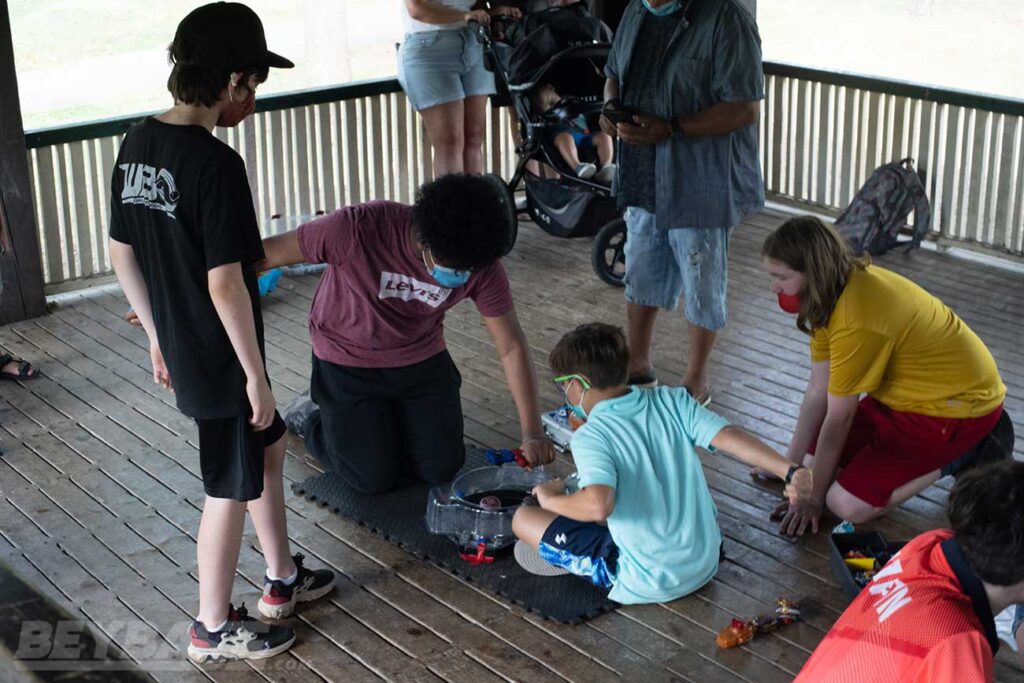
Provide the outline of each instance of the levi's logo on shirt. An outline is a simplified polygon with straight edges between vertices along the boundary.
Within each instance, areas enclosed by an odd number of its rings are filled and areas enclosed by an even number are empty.
[[[127,163],[118,165],[125,175],[121,196],[122,204],[137,204],[166,213],[170,218],[175,219],[174,213],[180,196],[173,177],[170,172],[165,169],[157,169],[146,164]]]
[[[398,298],[407,301],[419,301],[436,309],[448,299],[452,290],[435,284],[426,283],[406,275],[382,271],[380,282],[379,299]]]

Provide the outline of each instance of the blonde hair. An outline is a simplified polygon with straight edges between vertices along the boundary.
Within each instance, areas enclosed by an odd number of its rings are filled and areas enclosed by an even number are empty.
[[[560,98],[554,86],[548,82],[543,82],[535,87],[531,95],[532,103],[539,114],[547,111],[557,104]]]
[[[789,220],[767,237],[762,248],[762,256],[779,262],[804,275],[805,280],[800,309],[797,318],[797,328],[809,335],[816,329],[826,327],[837,302],[853,271],[866,268],[870,263],[870,256],[855,256],[842,236],[832,227],[812,216],[801,216]]]

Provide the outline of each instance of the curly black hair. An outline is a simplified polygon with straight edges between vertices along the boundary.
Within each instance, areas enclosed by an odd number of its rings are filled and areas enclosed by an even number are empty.
[[[516,214],[513,197],[506,184],[500,178],[490,175],[450,174],[423,185],[417,193],[412,216],[412,224],[418,240],[430,248],[432,256],[444,266],[461,270],[479,269],[490,265],[509,251],[515,238],[516,226]]]
[[[982,580],[994,585],[1007,586],[1024,581],[1024,462],[1004,461],[971,470],[958,479],[948,502],[948,516],[956,538],[963,551],[966,560]]]

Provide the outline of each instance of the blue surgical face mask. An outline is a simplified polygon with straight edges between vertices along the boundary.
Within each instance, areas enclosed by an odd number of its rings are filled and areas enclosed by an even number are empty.
[[[653,7],[648,0],[642,0],[644,7],[651,13],[656,16],[667,16],[676,12],[682,7],[682,0],[674,0],[658,7]]]
[[[466,284],[472,274],[468,271],[460,271],[435,264],[431,272],[431,276],[442,286],[451,289],[457,288]]]
[[[582,420],[587,420],[587,414],[586,410],[582,407],[582,396],[581,399],[581,403],[578,405],[567,402],[568,406],[574,415],[578,418]]]
[[[471,274],[469,271],[462,271],[440,265],[435,261],[432,269],[429,269],[430,275],[434,278],[437,283],[446,288],[453,289],[465,285],[470,278]],[[425,267],[427,267],[426,256],[428,250],[423,251],[423,258]]]
[[[565,388],[565,398],[566,404],[577,418],[581,420],[587,420],[587,413],[583,406],[584,397],[587,389],[581,386],[580,404],[574,404],[569,400],[568,393],[568,387]]]

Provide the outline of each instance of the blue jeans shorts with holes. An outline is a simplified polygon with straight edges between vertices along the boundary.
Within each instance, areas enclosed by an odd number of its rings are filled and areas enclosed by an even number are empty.
[[[715,332],[725,326],[727,319],[726,296],[728,276],[727,257],[731,227],[698,229],[679,226],[664,227],[656,225],[654,214],[640,207],[627,207],[624,218],[627,226],[625,289],[625,296],[629,303],[674,310],[681,294],[684,299],[685,316],[691,323]]]

